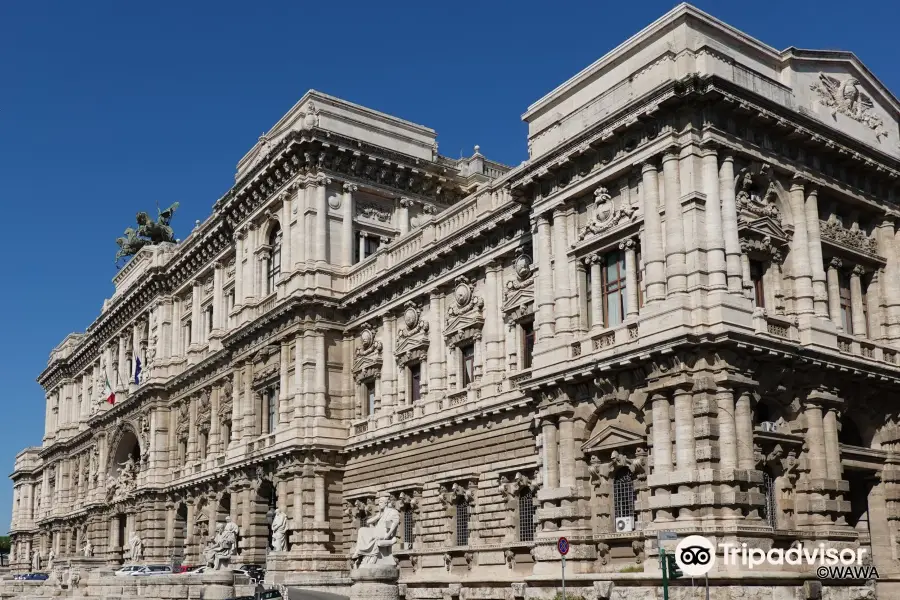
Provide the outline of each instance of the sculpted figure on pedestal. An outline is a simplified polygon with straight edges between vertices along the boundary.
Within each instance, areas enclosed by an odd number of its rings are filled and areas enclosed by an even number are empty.
[[[124,236],[116,239],[116,243],[120,248],[115,257],[116,264],[120,259],[135,255],[144,246],[177,241],[174,237],[174,231],[170,225],[171,220],[180,203],[175,202],[165,210],[158,210],[158,217],[155,222],[146,212],[140,212],[136,214],[137,229],[126,228]]]
[[[231,521],[230,517],[226,517],[226,524],[218,523],[215,528],[215,535],[205,550],[204,555],[207,565],[217,570],[228,568],[229,562],[237,547],[237,540],[239,531],[236,525]]]
[[[141,560],[143,555],[143,544],[141,539],[136,532],[132,532],[129,542],[129,555],[131,562],[137,562]]]
[[[48,571],[52,571],[54,566],[54,562],[56,557],[54,550],[51,548],[48,555],[47,564],[47,569]]]
[[[377,498],[376,512],[366,520],[366,526],[359,528],[356,547],[351,558],[358,566],[374,566],[383,565],[396,566],[396,561],[392,554],[392,546],[397,540],[395,534],[400,521],[400,513],[390,505],[388,495],[382,495]]]
[[[90,541],[91,540],[87,540],[82,550],[84,558],[85,557],[92,557],[93,555],[93,547]]]
[[[271,526],[272,536],[272,551],[281,552],[286,550],[286,537],[288,525],[288,521],[286,516],[280,508],[276,508],[275,515]]]

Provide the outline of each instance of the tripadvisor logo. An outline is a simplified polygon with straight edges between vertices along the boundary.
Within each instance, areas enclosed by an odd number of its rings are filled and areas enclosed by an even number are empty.
[[[750,547],[746,544],[723,543],[716,546],[704,536],[692,535],[681,540],[677,545],[675,551],[675,562],[684,574],[691,577],[698,577],[709,573],[716,564],[718,550],[724,566],[735,566],[740,565],[751,570],[762,565],[779,567],[784,565],[817,567],[816,572],[819,579],[874,579],[878,577],[877,570],[865,564],[866,548],[840,548],[827,547],[823,544],[808,547],[799,544],[788,549],[773,548],[767,551],[760,548]]]
[[[676,563],[684,574],[691,577],[697,577],[705,575],[713,568],[716,558],[715,546],[705,537],[696,535],[691,535],[681,540],[676,547],[675,556]]]

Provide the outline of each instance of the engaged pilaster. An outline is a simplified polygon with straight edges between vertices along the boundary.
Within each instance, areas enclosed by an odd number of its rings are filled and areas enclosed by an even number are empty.
[[[650,160],[641,165],[642,184],[641,185],[645,234],[644,254],[643,258],[645,267],[647,299],[648,304],[659,301],[665,298],[666,289],[665,276],[665,259],[663,249],[661,220],[659,213],[659,203],[658,174],[656,165]]]
[[[666,282],[668,295],[685,293],[687,286],[685,255],[684,223],[683,212],[680,196],[680,188],[678,174],[679,165],[678,148],[670,148],[663,155],[662,162],[664,177],[665,217],[665,224]]]

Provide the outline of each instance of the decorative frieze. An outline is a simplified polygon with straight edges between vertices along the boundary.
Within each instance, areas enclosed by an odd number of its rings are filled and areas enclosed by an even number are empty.
[[[830,109],[831,116],[836,119],[836,114],[841,114],[865,125],[873,130],[879,142],[888,135],[881,117],[874,113],[874,104],[871,97],[862,90],[859,80],[852,76],[842,80],[819,72],[819,81],[810,85],[810,89],[818,94],[820,103]]]

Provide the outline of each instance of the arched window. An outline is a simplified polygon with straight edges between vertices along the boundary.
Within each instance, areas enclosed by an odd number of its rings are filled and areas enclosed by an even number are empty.
[[[518,498],[519,534],[519,541],[526,542],[534,541],[535,533],[535,526],[534,519],[535,513],[534,498],[533,493],[530,487],[523,487],[520,492]]]
[[[855,422],[846,415],[841,420],[840,425],[839,438],[839,442],[846,445],[862,447],[867,447],[864,441],[861,433]]]
[[[270,256],[268,263],[267,286],[267,294],[272,294],[275,290],[275,285],[277,277],[280,273],[281,269],[281,260],[282,232],[280,226],[275,225],[272,230],[269,236]]]
[[[777,525],[777,509],[775,493],[775,480],[768,469],[763,469],[763,485],[765,496],[765,504],[762,516],[769,526],[775,528]]]
[[[456,505],[456,546],[467,546],[469,542],[470,508],[467,501],[463,498],[458,501]]]
[[[614,518],[635,518],[635,506],[636,492],[635,494],[632,472],[628,469],[622,467],[615,475],[613,482],[613,498]]]

